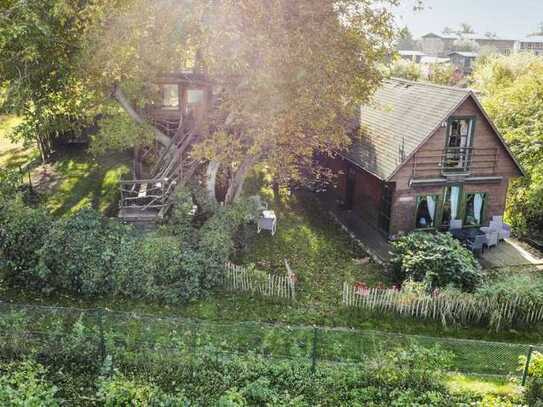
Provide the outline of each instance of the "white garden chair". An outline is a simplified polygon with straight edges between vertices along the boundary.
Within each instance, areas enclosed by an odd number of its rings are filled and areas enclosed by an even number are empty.
[[[511,227],[503,222],[503,217],[501,216],[493,216],[491,221],[490,223],[490,227],[494,229],[498,232],[498,237],[499,241],[507,239],[511,236]]]

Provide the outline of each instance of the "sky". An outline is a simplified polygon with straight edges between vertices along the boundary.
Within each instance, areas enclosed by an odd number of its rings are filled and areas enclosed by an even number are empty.
[[[515,39],[524,37],[537,30],[539,23],[543,21],[543,0],[423,0],[425,7],[423,11],[413,12],[414,0],[402,0],[403,5],[395,10],[398,26],[407,26],[416,38],[429,32],[440,34],[445,26],[455,28],[461,23],[465,22],[471,25],[477,33],[495,32],[499,37]]]

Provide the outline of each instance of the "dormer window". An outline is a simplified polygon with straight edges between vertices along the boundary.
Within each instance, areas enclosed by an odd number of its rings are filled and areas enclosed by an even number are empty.
[[[162,104],[163,108],[175,110],[179,109],[180,102],[179,93],[179,86],[176,84],[163,84],[162,87],[162,97],[163,95]]]

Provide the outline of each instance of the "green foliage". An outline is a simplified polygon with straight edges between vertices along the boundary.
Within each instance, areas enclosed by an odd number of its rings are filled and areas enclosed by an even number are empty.
[[[391,260],[391,266],[397,280],[402,281],[409,279],[425,283],[431,288],[442,288],[450,285],[465,291],[471,291],[481,282],[481,270],[477,261],[469,250],[464,247],[448,233],[441,233],[433,234],[421,232],[414,232],[401,237],[392,243],[393,252]]]
[[[530,361],[528,368],[528,376],[531,377],[543,379],[543,354],[540,352],[534,351],[531,356]],[[527,360],[527,356],[521,355],[519,358],[519,366],[518,371],[523,372],[525,368]]]
[[[15,129],[16,137],[29,141],[36,141],[43,155],[51,154],[52,142],[62,133],[77,133],[91,122],[95,110],[90,105],[90,95],[85,85],[85,78],[76,74],[77,58],[85,32],[102,15],[99,11],[106,3],[101,1],[93,2],[75,2],[64,0],[45,0],[31,3],[16,1],[9,1],[3,5],[3,17],[0,23],[0,52],[3,56],[0,62],[0,73],[7,95],[3,109],[18,113],[22,116],[23,122]]]
[[[55,407],[61,405],[60,400],[56,399],[57,388],[49,383],[45,380],[46,372],[44,368],[39,365],[32,363],[26,362],[19,364],[14,364],[0,365],[0,404],[4,406],[25,407]]]
[[[509,271],[501,270],[500,271],[486,278],[482,285],[477,289],[477,294],[482,296],[499,298],[507,300],[513,300],[517,297],[536,304],[538,303],[543,304],[543,279],[538,272],[523,272],[516,270]]]
[[[507,215],[518,234],[539,234],[543,227],[543,84],[540,79],[543,74],[543,59],[537,56],[525,53],[508,56],[494,56],[485,58],[477,64],[473,74],[474,86],[484,94],[483,102],[484,106],[527,173],[526,177],[513,183],[510,192]]]
[[[414,62],[408,61],[404,59],[398,59],[385,69],[386,76],[401,78],[414,81],[419,81],[423,77],[420,65]]]
[[[98,121],[99,128],[99,132],[91,137],[90,152],[95,155],[100,155],[109,150],[114,150],[123,151],[135,146],[148,145],[152,143],[154,136],[153,130],[149,124],[140,125],[129,117],[127,113],[121,110],[117,106],[117,109],[108,109],[105,117]]]
[[[428,80],[433,83],[440,85],[451,86],[455,85],[455,77],[454,73],[456,68],[451,64],[434,64],[430,69],[428,75]]]
[[[187,245],[193,243],[196,239],[196,231],[193,224],[194,218],[198,213],[194,213],[194,201],[192,195],[191,190],[187,188],[183,188],[177,190],[173,199],[173,203],[172,208],[168,217],[166,225],[162,226],[165,233],[174,235],[179,237],[182,241],[187,243]]]
[[[74,216],[62,218],[52,225],[40,251],[40,261],[39,276],[44,284],[44,289],[48,291],[58,289],[79,293],[86,296],[103,294],[112,290],[112,282],[113,266],[116,254],[119,250],[123,238],[126,233],[126,228],[117,222],[103,217],[95,210],[85,208],[77,212]]]
[[[142,382],[153,382],[169,394],[181,391],[187,399],[197,404],[229,406],[282,405],[310,406],[315,405],[426,405],[445,406],[457,398],[449,393],[443,383],[443,373],[451,356],[436,349],[425,349],[410,345],[406,349],[399,349],[385,353],[374,360],[369,360],[366,366],[346,367],[341,366],[321,367],[313,374],[309,365],[301,361],[272,361],[247,355],[243,358],[234,357],[225,359],[209,357],[165,361],[159,365],[147,362],[148,369],[142,372],[140,364],[133,359],[121,356],[124,362],[121,369],[128,375],[139,376]]]
[[[52,223],[50,216],[42,209],[35,209],[27,206],[23,203],[21,195],[12,200],[4,202],[0,201],[0,269],[5,270],[5,276],[11,284],[20,284],[35,287],[37,283],[36,278],[36,271],[39,261],[39,251],[44,244]]]
[[[126,378],[118,374],[113,377],[102,381],[99,386],[98,397],[105,407],[151,406],[172,407],[177,407],[187,405],[188,401],[181,395],[171,395],[165,393],[155,385],[147,383],[142,383],[132,380]]]
[[[166,303],[177,304],[203,295],[202,285],[206,275],[208,263],[191,248],[182,248],[178,239],[174,237],[158,237],[152,236],[128,237],[124,239],[116,256],[113,265],[112,287],[115,292],[130,298],[136,298]],[[214,287],[217,281],[212,281],[208,286]]]
[[[530,363],[528,367],[528,383],[524,391],[524,397],[528,406],[543,406],[543,354],[536,351],[531,354]],[[519,372],[524,372],[527,361],[527,357],[524,355],[519,356]]]

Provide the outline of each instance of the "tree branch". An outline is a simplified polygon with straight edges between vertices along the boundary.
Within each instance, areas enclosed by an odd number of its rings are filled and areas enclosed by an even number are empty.
[[[121,106],[126,112],[130,117],[138,123],[142,125],[147,123],[143,117],[133,108],[130,102],[122,90],[118,85],[114,85],[112,96]],[[161,145],[165,147],[169,145],[170,141],[169,137],[154,126],[151,126],[155,135],[156,139]]]

